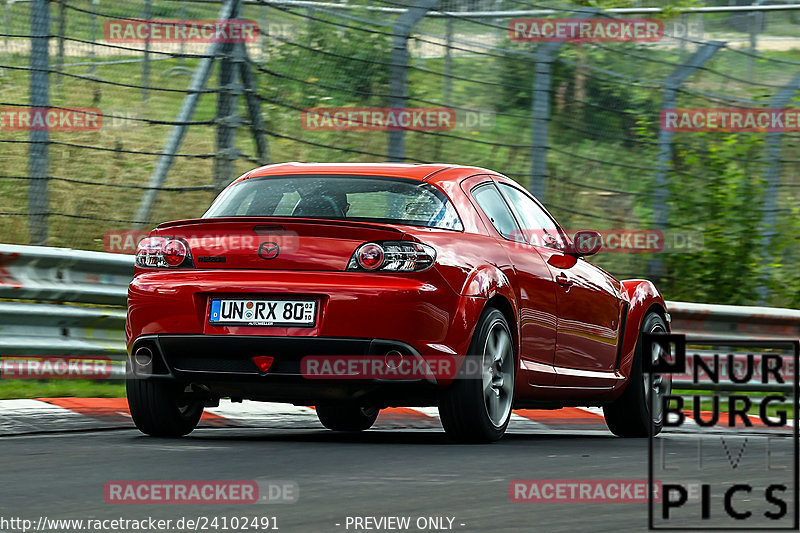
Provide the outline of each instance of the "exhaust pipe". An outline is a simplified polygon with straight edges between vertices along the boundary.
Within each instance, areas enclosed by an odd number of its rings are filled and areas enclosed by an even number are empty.
[[[140,367],[146,367],[152,364],[153,358],[153,353],[151,349],[146,346],[140,346],[135,352],[133,358],[136,364]]]
[[[405,358],[403,354],[397,350],[388,350],[384,356],[384,361],[387,368],[398,369],[400,365]]]

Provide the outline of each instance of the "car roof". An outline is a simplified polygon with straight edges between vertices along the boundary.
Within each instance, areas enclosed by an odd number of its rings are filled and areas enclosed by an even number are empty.
[[[291,175],[295,174],[308,175],[361,175],[381,177],[396,177],[426,181],[434,175],[449,169],[465,171],[456,173],[460,178],[474,174],[495,173],[482,168],[459,165],[445,164],[414,164],[392,163],[310,163],[288,162],[263,166],[250,171],[236,181],[257,177],[276,175]],[[449,172],[448,175],[452,177],[453,173]]]

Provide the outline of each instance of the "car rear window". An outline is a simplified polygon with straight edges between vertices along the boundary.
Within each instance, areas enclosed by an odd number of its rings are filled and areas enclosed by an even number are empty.
[[[421,226],[462,231],[463,226],[452,204],[443,193],[432,185],[415,180],[399,178],[352,176],[275,176],[246,179],[229,188],[220,195],[202,218],[264,216],[373,221]]]

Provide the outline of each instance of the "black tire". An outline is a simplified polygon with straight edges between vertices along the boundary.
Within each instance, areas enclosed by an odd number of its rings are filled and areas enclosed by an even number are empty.
[[[668,332],[665,321],[658,313],[650,312],[644,318],[635,349],[631,372],[625,389],[621,396],[612,403],[603,407],[604,415],[609,430],[616,435],[622,437],[640,438],[648,436],[651,428],[651,416],[648,399],[646,393],[645,380],[648,376],[643,371],[642,335],[646,332]],[[671,389],[671,376],[654,376],[654,383],[664,387],[668,395]],[[657,418],[653,425],[654,435],[658,434],[663,428],[664,413],[659,409],[656,413]]]
[[[379,409],[376,407],[365,407],[352,403],[325,403],[316,406],[316,413],[321,423],[327,428],[334,431],[357,432],[367,430],[373,425],[379,414]]]
[[[204,406],[202,401],[195,400],[189,401],[184,398],[183,386],[170,381],[155,381],[134,378],[126,380],[126,388],[129,407],[132,418],[137,428],[145,434],[156,437],[179,437],[187,435],[195,429],[202,415]]]
[[[442,390],[439,397],[439,411],[441,422],[448,437],[456,442],[467,443],[489,443],[499,440],[504,434],[510,420],[513,397],[515,369],[513,339],[508,323],[503,314],[495,308],[487,308],[481,315],[470,345],[469,353],[471,360],[480,364],[482,376],[477,378],[458,376],[452,385]],[[489,336],[502,331],[508,340],[510,346],[503,356],[503,361],[498,363],[493,355],[489,354]],[[495,399],[491,394],[497,394],[498,409],[491,415],[488,398]],[[484,363],[488,357],[492,357],[492,364],[488,366]]]

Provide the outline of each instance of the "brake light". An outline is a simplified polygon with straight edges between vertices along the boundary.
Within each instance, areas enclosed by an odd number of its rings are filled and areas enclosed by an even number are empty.
[[[432,247],[420,243],[403,241],[388,241],[377,243],[367,243],[362,245],[355,251],[348,264],[347,270],[354,271],[408,272],[415,272],[425,270],[433,265],[436,255],[435,251]]]
[[[179,239],[166,237],[149,237],[142,240],[137,247],[136,260],[136,265],[141,267],[154,268],[158,268],[193,267],[191,256],[188,245],[183,241]]]

